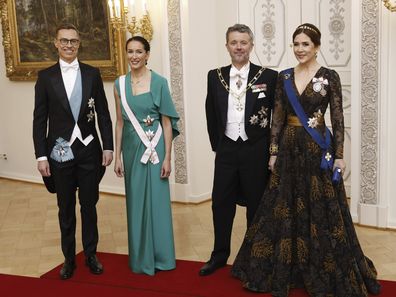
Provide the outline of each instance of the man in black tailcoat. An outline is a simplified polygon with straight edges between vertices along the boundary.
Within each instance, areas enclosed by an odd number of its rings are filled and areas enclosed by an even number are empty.
[[[57,192],[58,214],[61,233],[61,245],[65,260],[60,273],[61,280],[71,278],[76,267],[75,259],[76,247],[75,233],[76,225],[75,205],[77,188],[80,207],[82,227],[82,240],[86,264],[92,273],[100,275],[103,271],[103,266],[99,261],[96,255],[98,240],[97,215],[96,206],[99,196],[99,183],[104,173],[105,167],[111,164],[113,147],[112,125],[107,102],[100,73],[98,69],[78,61],[77,55],[80,44],[79,32],[72,24],[64,24],[57,28],[54,44],[58,51],[59,57],[58,63],[39,72],[35,88],[35,105],[33,119],[33,137],[36,157],[38,162],[38,168],[50,192]],[[97,120],[103,146],[103,152],[95,125]]]
[[[270,123],[277,77],[276,71],[253,64],[249,61],[251,52],[253,48],[253,33],[247,25],[237,24],[227,29],[226,37],[226,46],[231,58],[232,65],[209,71],[208,76],[208,85],[206,101],[206,108],[207,128],[212,149],[216,153],[214,179],[212,195],[212,206],[214,230],[214,247],[209,261],[198,271],[201,276],[209,275],[219,268],[225,265],[230,254],[230,246],[232,227],[237,203],[246,205],[247,227],[251,223],[267,183],[269,175],[268,167],[270,135]]]

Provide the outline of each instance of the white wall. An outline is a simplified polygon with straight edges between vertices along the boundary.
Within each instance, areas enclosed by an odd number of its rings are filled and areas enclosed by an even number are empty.
[[[237,21],[237,1],[223,0],[202,0],[198,1],[182,1],[182,25],[184,86],[187,151],[188,184],[185,191],[187,202],[198,202],[210,198],[211,194],[213,175],[214,154],[211,150],[206,128],[205,105],[207,86],[207,74],[209,70],[230,63],[229,56],[225,47],[225,35],[226,29]]]
[[[24,179],[31,179],[36,177],[37,181],[39,177],[36,173],[36,162],[34,159],[34,153],[32,139],[32,129],[33,95],[34,84],[30,82],[11,82],[6,76],[4,54],[3,48],[0,49],[0,102],[1,106],[0,113],[0,154],[7,154],[7,160],[0,160],[0,172],[1,176],[6,176]]]
[[[352,164],[351,214],[354,220],[364,225],[386,228],[396,228],[396,203],[395,199],[396,193],[395,173],[396,167],[396,139],[395,135],[396,119],[395,115],[396,105],[394,87],[394,83],[396,75],[396,57],[393,53],[396,49],[396,14],[390,12],[379,2],[379,25],[378,29],[379,35],[378,49],[379,59],[379,67],[378,76],[379,82],[378,99],[378,142],[378,165],[377,169],[378,179],[377,204],[367,204],[361,203],[362,192],[360,175],[361,167],[360,149],[361,145],[361,122],[361,76],[362,72],[361,65],[361,29],[362,1],[352,1],[352,23],[352,129],[352,152],[357,152],[352,155]]]
[[[396,12],[391,13],[384,8],[381,20],[381,74],[381,87],[380,91],[381,97],[385,100],[381,100],[381,113],[380,118],[382,131],[380,139],[380,149],[381,155],[380,159],[381,167],[380,175],[381,177],[380,200],[381,207],[388,208],[387,227],[396,228],[396,180],[395,176],[396,170],[396,119],[395,115],[396,109],[396,94],[395,90],[396,66]]]
[[[360,1],[353,1],[351,9],[354,12],[351,16],[351,32],[352,30],[351,39],[351,74],[351,136],[352,140],[351,145],[351,151],[356,152],[360,152],[361,132],[360,127],[361,115],[360,113],[361,107],[360,101],[361,81],[360,75],[361,71],[360,57],[361,53],[361,5]],[[360,173],[361,167],[360,163],[361,161],[359,153],[351,154],[351,168],[354,168],[351,172],[351,200],[350,209],[351,215],[354,221],[358,221],[358,208],[357,206],[360,199]]]

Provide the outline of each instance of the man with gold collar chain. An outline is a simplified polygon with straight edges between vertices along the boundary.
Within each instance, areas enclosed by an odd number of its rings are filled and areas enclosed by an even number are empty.
[[[201,276],[209,275],[219,268],[225,265],[230,254],[230,246],[232,226],[237,204],[246,205],[248,227],[253,218],[267,183],[269,175],[268,167],[269,153],[271,112],[273,105],[273,100],[277,77],[277,71],[258,66],[250,62],[250,54],[253,48],[253,34],[248,26],[241,24],[235,24],[226,31],[226,46],[231,58],[231,65],[209,71],[208,76],[208,85],[206,101],[206,109],[207,127],[212,150],[216,153],[214,179],[212,195],[212,206],[214,230],[214,247],[209,261],[198,271]]]

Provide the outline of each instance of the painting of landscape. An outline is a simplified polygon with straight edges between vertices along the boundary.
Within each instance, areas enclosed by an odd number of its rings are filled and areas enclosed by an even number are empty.
[[[86,61],[92,60],[96,61],[101,60],[111,60],[109,36],[109,27],[107,15],[107,0],[15,0],[15,13],[20,62],[36,62],[57,61],[57,52],[54,46],[55,31],[58,25],[62,23],[72,23],[77,27],[80,33],[81,44],[79,51],[79,58]]]

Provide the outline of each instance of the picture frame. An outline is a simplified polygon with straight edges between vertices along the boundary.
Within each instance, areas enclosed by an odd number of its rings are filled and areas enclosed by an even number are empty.
[[[54,64],[58,59],[58,54],[54,44],[55,35],[57,26],[62,23],[72,23],[77,27],[80,33],[81,42],[78,56],[81,61],[100,69],[103,80],[113,80],[120,75],[125,73],[125,55],[122,45],[122,35],[114,30],[110,22],[107,1],[102,0],[0,0],[1,19],[6,69],[6,76],[12,81],[25,81],[36,80],[38,71]]]

